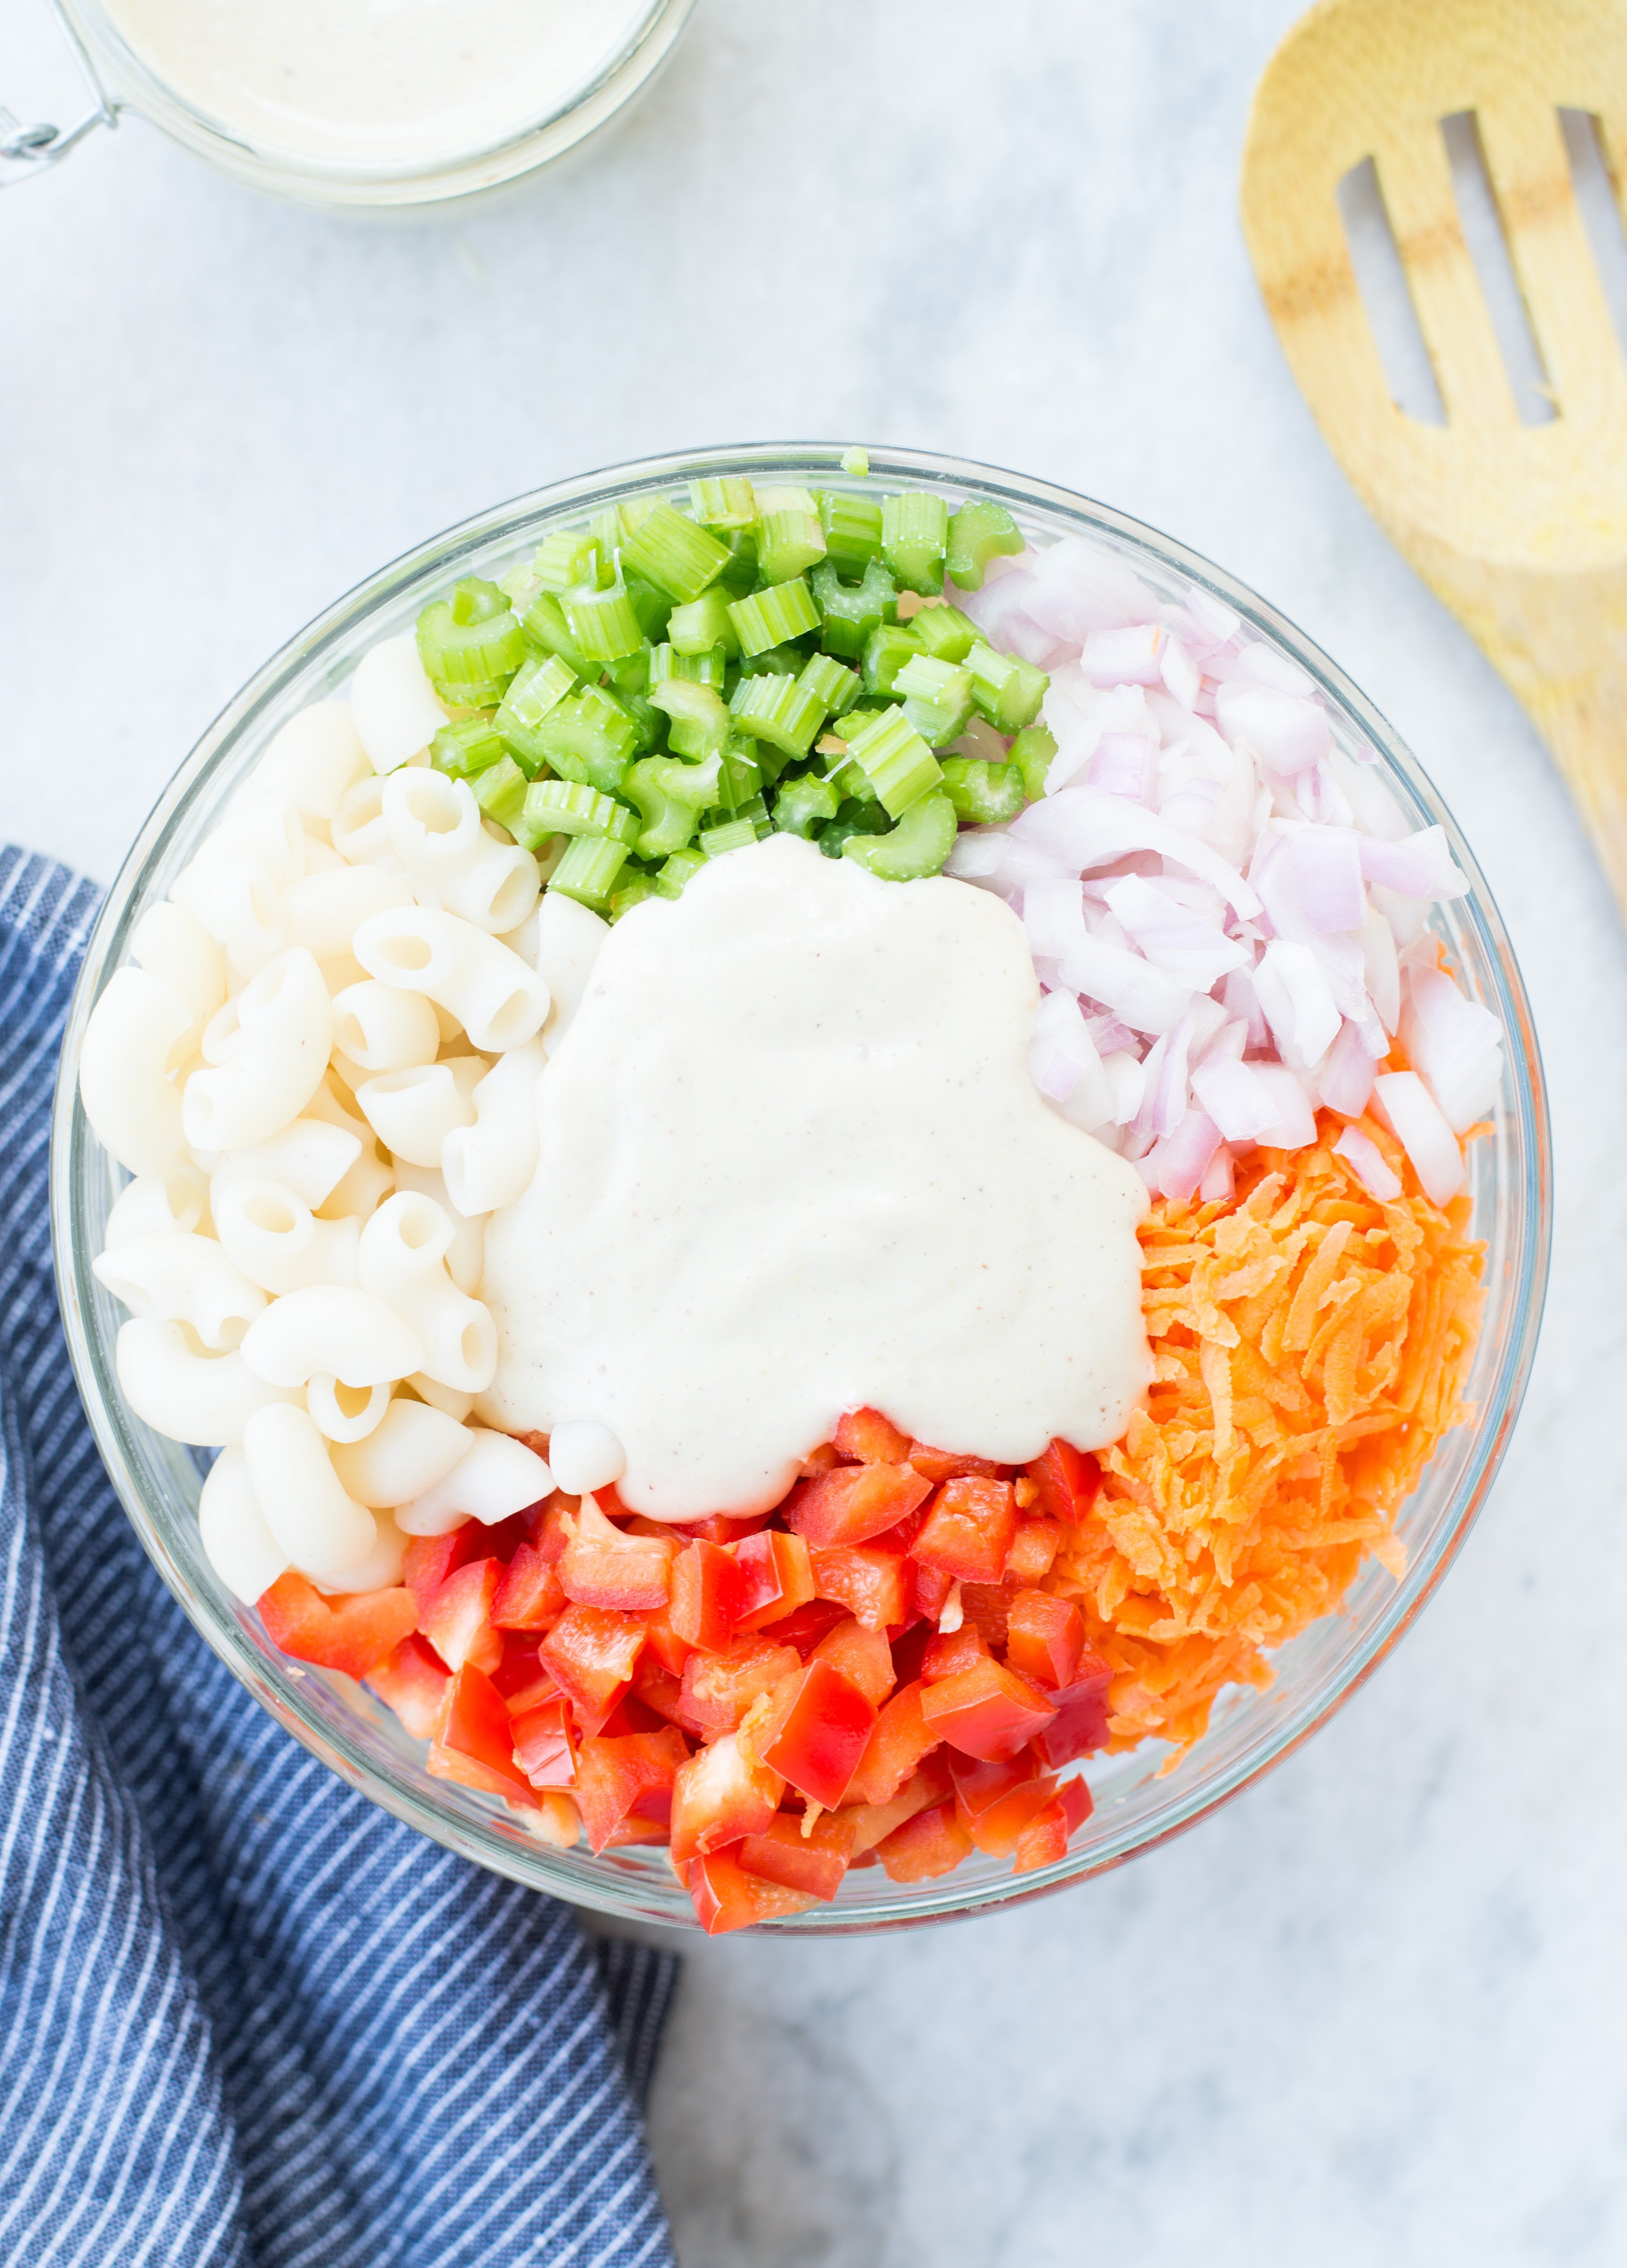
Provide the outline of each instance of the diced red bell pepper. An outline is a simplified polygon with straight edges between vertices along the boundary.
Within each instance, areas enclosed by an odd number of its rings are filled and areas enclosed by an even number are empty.
[[[1106,1747],[1109,1738],[1110,1687],[1113,1668],[1102,1656],[1087,1647],[1076,1665],[1072,1683],[1048,1696],[1056,1706],[1056,1717],[1035,1738],[1036,1751],[1051,1770]]]
[[[1016,1670],[990,1658],[953,1676],[923,1688],[922,1712],[939,1737],[964,1753],[987,1761],[1008,1758],[1044,1730],[1057,1712],[1052,1697]]]
[[[1045,1517],[1019,1517],[1005,1566],[1005,1577],[1030,1586],[1039,1583],[1050,1572],[1065,1533],[1060,1523]]]
[[[659,1611],[666,1607],[670,1592],[671,1564],[680,1546],[669,1535],[632,1535],[617,1528],[595,1506],[584,1499],[574,1532],[558,1561],[558,1579],[566,1597],[578,1604],[636,1613]]]
[[[679,1677],[694,1648],[678,1636],[673,1628],[669,1607],[643,1615],[641,1618],[645,1627],[647,1655],[655,1660],[674,1677]]]
[[[835,1546],[812,1554],[812,1577],[817,1595],[842,1604],[865,1628],[880,1632],[906,1620],[909,1609],[908,1563],[899,1554],[870,1546]]]
[[[778,1773],[746,1756],[735,1735],[727,1734],[690,1756],[676,1773],[670,1815],[670,1845],[674,1864],[738,1841],[743,1836],[765,1833],[784,1793],[784,1782]]]
[[[436,1735],[429,1749],[427,1766],[429,1772],[535,1808],[534,1790],[514,1763],[511,1719],[501,1695],[480,1669],[467,1662],[451,1678]]]
[[[1002,1579],[1016,1528],[1016,1506],[1011,1484],[976,1476],[953,1477],[942,1485],[912,1549],[913,1557],[923,1566],[936,1567],[957,1580],[997,1584]]]
[[[888,1804],[918,1770],[923,1757],[939,1745],[941,1735],[927,1723],[921,1707],[922,1686],[913,1682],[893,1695],[882,1707],[849,1784],[848,1800],[869,1805]]]
[[[953,1870],[973,1851],[973,1841],[958,1822],[952,1800],[934,1804],[920,1811],[893,1830],[876,1846],[878,1859],[891,1881],[906,1883],[934,1879]]]
[[[486,1548],[486,1528],[471,1519],[457,1528],[443,1535],[410,1538],[403,1558],[403,1582],[421,1603],[457,1569],[474,1558],[496,1556]]]
[[[865,1408],[846,1413],[839,1419],[832,1442],[839,1457],[865,1462],[905,1463],[909,1458],[910,1440],[877,1410]]]
[[[1025,1588],[1015,1594],[1008,1607],[1006,1657],[1010,1665],[1042,1686],[1054,1690],[1069,1685],[1085,1645],[1085,1625],[1076,1605],[1057,1595]]]
[[[299,1660],[340,1671],[360,1681],[383,1662],[418,1625],[418,1608],[410,1590],[401,1587],[326,1599],[305,1577],[290,1569],[263,1593],[257,1603],[267,1634],[281,1651]]]
[[[1019,1874],[1056,1862],[1066,1855],[1071,1834],[1092,1814],[1093,1801],[1089,1786],[1082,1778],[1076,1777],[1063,1783],[1060,1793],[1034,1815],[1016,1840],[1014,1872]]]
[[[929,1484],[908,1464],[872,1463],[834,1467],[827,1474],[798,1486],[782,1509],[788,1527],[816,1549],[866,1543],[897,1524],[922,1503],[930,1492]]]
[[[928,1640],[922,1657],[921,1675],[925,1683],[936,1684],[975,1667],[988,1657],[988,1648],[980,1628],[973,1623],[965,1622],[953,1632],[936,1633]]]
[[[597,1734],[631,1683],[645,1639],[645,1629],[639,1618],[625,1612],[572,1603],[547,1635],[539,1652],[539,1660],[552,1674],[573,1705],[584,1732]]]
[[[773,1517],[772,1512],[738,1517],[717,1514],[698,1521],[670,1524],[670,1531],[680,1542],[704,1541],[721,1547],[737,1541],[765,1526]]]
[[[684,1874],[699,1921],[708,1934],[716,1934],[802,1912],[818,1902],[813,1894],[796,1891],[743,1870],[734,1851],[718,1851],[695,1858],[688,1866]]]
[[[550,1564],[557,1567],[575,1531],[578,1502],[557,1493],[547,1503],[534,1523],[529,1539]]]
[[[935,1567],[927,1567],[912,1558],[906,1561],[910,1580],[909,1614],[936,1625],[948,1602],[954,1587],[954,1579],[947,1572]]]
[[[699,1731],[688,1722],[688,1713],[683,1703],[681,1678],[665,1668],[647,1649],[640,1662],[630,1698],[636,1698],[658,1717],[689,1730]]]
[[[733,1636],[740,1594],[739,1571],[735,1557],[719,1544],[699,1539],[684,1547],[673,1565],[669,1615],[672,1629],[688,1646],[718,1653],[727,1646]]]
[[[589,1847],[596,1855],[626,1822],[638,1822],[665,1830],[670,1819],[677,1772],[689,1759],[690,1749],[680,1731],[671,1727],[617,1739],[600,1737],[583,1740],[578,1754],[576,1798]]]
[[[802,1666],[797,1650],[770,1638],[749,1637],[739,1639],[722,1654],[691,1653],[683,1673],[683,1705],[706,1734],[735,1731],[753,1703]]]
[[[1057,1783],[1054,1777],[1035,1774],[1031,1758],[1024,1756],[1003,1762],[977,1762],[951,1753],[950,1760],[958,1821],[980,1850],[994,1857],[1010,1857],[1023,1831],[1056,1795]]]
[[[847,1609],[836,1602],[816,1597],[773,1625],[772,1636],[775,1645],[793,1646],[804,1662],[830,1630],[848,1618]]]
[[[1024,1469],[1035,1486],[1034,1508],[1039,1514],[1073,1526],[1088,1518],[1100,1484],[1100,1469],[1095,1458],[1058,1438]]]
[[[737,1587],[735,1622],[738,1632],[751,1632],[775,1623],[813,1598],[815,1592],[808,1545],[800,1536],[777,1529],[764,1529],[728,1548],[736,1565]]]
[[[1011,1593],[1002,1585],[962,1582],[958,1592],[964,1624],[977,1627],[988,1651],[999,1654],[1004,1651],[1008,1632],[1008,1609]]]
[[[503,1632],[503,1658],[497,1669],[490,1673],[495,1686],[504,1697],[513,1716],[557,1694],[559,1690],[551,1672],[540,1659],[543,1634],[526,1631]]]
[[[802,1675],[773,1736],[762,1743],[763,1761],[809,1799],[831,1810],[840,1805],[877,1717],[874,1705],[853,1682],[816,1654]]]
[[[835,1626],[817,1643],[811,1659],[825,1661],[843,1674],[879,1710],[893,1690],[895,1681],[891,1649],[884,1634],[863,1626],[855,1618],[847,1617]]]
[[[577,1777],[577,1743],[569,1705],[560,1694],[509,1719],[513,1761],[533,1787],[544,1790],[568,1790],[575,1787]]]
[[[925,1757],[918,1769],[891,1799],[882,1803],[849,1802],[834,1815],[854,1829],[853,1865],[872,1864],[875,1849],[893,1830],[923,1808],[952,1797],[952,1786],[941,1749]]]
[[[430,1646],[417,1634],[404,1638],[388,1657],[367,1672],[366,1683],[396,1715],[410,1736],[423,1741],[432,1738],[449,1682],[449,1674]]]
[[[828,1812],[816,1817],[805,1836],[802,1821],[792,1814],[778,1813],[763,1834],[743,1837],[737,1852],[739,1864],[749,1873],[823,1901],[834,1898],[847,1871],[854,1842],[854,1823]]]
[[[982,1457],[943,1450],[913,1440],[906,1453],[907,1462],[936,1486],[955,1477],[968,1476],[997,1477],[1000,1469],[996,1462]]]
[[[489,1675],[501,1662],[504,1640],[491,1619],[496,1595],[506,1570],[494,1559],[484,1558],[465,1562],[423,1600],[419,1608],[420,1628],[450,1670],[456,1671],[468,1662]]]
[[[497,1629],[545,1631],[559,1616],[567,1603],[557,1566],[535,1543],[521,1541],[504,1572],[492,1602],[491,1619]]]

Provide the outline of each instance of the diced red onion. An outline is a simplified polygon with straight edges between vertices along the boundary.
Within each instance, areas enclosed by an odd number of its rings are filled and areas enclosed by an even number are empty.
[[[1145,1087],[1145,1072],[1143,1064],[1129,1051],[1115,1051],[1103,1057],[1103,1068],[1113,1093],[1113,1117],[1116,1124],[1122,1126],[1132,1123],[1139,1112]]]
[[[1316,958],[1305,945],[1279,939],[1267,946],[1253,973],[1254,988],[1279,1049],[1288,1060],[1307,1064],[1316,1062],[1338,1034],[1341,1018],[1327,979]]]
[[[1093,631],[1084,639],[1080,653],[1080,667],[1091,684],[1103,688],[1126,683],[1138,683],[1147,687],[1162,681],[1161,660],[1168,641],[1168,633],[1162,624],[1151,622],[1122,629]]]
[[[1409,1063],[1425,1081],[1453,1131],[1461,1136],[1491,1110],[1501,1082],[1501,1028],[1496,1018],[1480,1005],[1467,1000],[1449,975],[1438,968],[1410,968],[1407,970],[1399,1033]]]
[[[1152,883],[1138,876],[1128,876],[1110,886],[1106,894],[1107,905],[1148,960],[1195,991],[1206,993],[1229,971],[1246,968],[1251,958],[1248,948],[1194,913],[1174,902]]]
[[[1353,831],[1320,825],[1307,825],[1262,836],[1250,869],[1250,878],[1279,937],[1298,939],[1363,929],[1367,915],[1359,842]]]
[[[1335,1146],[1335,1153],[1346,1159],[1370,1195],[1381,1203],[1392,1203],[1401,1195],[1403,1186],[1369,1136],[1356,1125],[1347,1126]]]
[[[1164,648],[1160,661],[1160,674],[1164,683],[1175,701],[1190,711],[1197,699],[1202,687],[1202,675],[1197,664],[1178,638],[1171,637]]]
[[[1091,786],[1147,806],[1151,802],[1157,775],[1157,745],[1156,740],[1138,734],[1114,733],[1102,734],[1085,768],[1085,779]]]
[[[1232,679],[1220,685],[1215,701],[1221,731],[1234,745],[1249,747],[1268,770],[1279,775],[1296,774],[1321,760],[1332,745],[1326,713],[1313,700],[1245,680]]]
[[[1134,1030],[1153,1035],[1171,1031],[1186,1011],[1192,997],[1191,989],[1136,954],[1104,939],[1087,936],[1082,945],[1062,961],[1064,980],[1075,990],[1108,1008]]]
[[[1187,1111],[1177,1129],[1160,1141],[1148,1156],[1156,1188],[1168,1201],[1187,1203],[1194,1194],[1221,1142],[1220,1132],[1202,1110]]]
[[[1404,1146],[1427,1196],[1438,1205],[1445,1205],[1463,1184],[1466,1175],[1459,1141],[1421,1078],[1416,1072],[1382,1073],[1375,1079],[1372,1107]]]
[[[1358,1118],[1368,1105],[1375,1074],[1375,1063],[1357,1025],[1346,1020],[1330,1049],[1318,1083],[1320,1100],[1327,1108],[1348,1118]]]
[[[1147,622],[1158,613],[1156,596],[1125,562],[1078,537],[1065,537],[1034,556],[1035,576],[1024,604],[1034,621],[1057,637],[1078,646],[1091,631]]]
[[[1433,901],[1449,900],[1466,894],[1468,881],[1453,862],[1443,828],[1435,825],[1394,841],[1382,841],[1366,834],[1358,838],[1364,879],[1408,898]]]
[[[1264,1145],[1278,1149],[1290,1150],[1310,1145],[1316,1138],[1315,1115],[1303,1087],[1292,1071],[1284,1065],[1264,1063],[1248,1066],[1265,1087],[1279,1112],[1276,1122],[1257,1138]]]
[[[1280,1102],[1260,1076],[1261,1066],[1246,1064],[1226,1055],[1206,1057],[1191,1074],[1191,1090],[1197,1103],[1209,1115],[1228,1141],[1259,1141],[1277,1123],[1281,1114]]]
[[[1027,807],[1011,825],[1013,839],[1032,845],[1078,872],[1112,864],[1134,850],[1150,850],[1214,883],[1241,918],[1251,918],[1261,909],[1257,895],[1239,873],[1204,844],[1164,824],[1156,815],[1089,786],[1070,786]]]
[[[1386,1032],[1394,1035],[1398,1027],[1401,1000],[1400,975],[1395,938],[1383,914],[1374,909],[1368,915],[1363,934],[1364,985],[1375,1011]]]
[[[1235,1175],[1232,1154],[1229,1147],[1224,1143],[1217,1146],[1203,1173],[1198,1189],[1199,1199],[1205,1204],[1225,1204],[1231,1202],[1235,1191]]]

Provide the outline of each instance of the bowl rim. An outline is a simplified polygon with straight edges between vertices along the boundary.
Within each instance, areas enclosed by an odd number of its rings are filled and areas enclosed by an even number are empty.
[[[460,557],[527,539],[538,519],[604,507],[627,493],[734,472],[846,480],[843,444],[761,441],[636,459],[547,485],[473,515],[408,550],[344,593],[278,648],[216,716],[160,793],[109,889],[88,940],[65,1025],[52,1116],[49,1204],[59,1300],[75,1375],[102,1458],[137,1536],[190,1622],[234,1675],[288,1732],[371,1800],[458,1854],[536,1889],[626,1918],[692,1930],[693,1921],[640,1901],[633,1878],[581,1879],[581,1859],[426,1800],[350,1744],[333,1720],[300,1705],[296,1664],[279,1691],[244,1622],[197,1593],[163,1541],[136,1474],[129,1414],[102,1385],[88,1316],[97,1287],[74,1222],[85,1157],[95,1144],[78,1103],[75,1074],[85,1019],[125,940],[151,868],[212,777],[285,691],[427,573],[450,577]],[[1410,750],[1346,674],[1272,604],[1201,555],[1128,515],[1054,483],[933,451],[869,448],[868,475],[973,489],[1022,511],[1050,512],[1141,552],[1221,600],[1289,653],[1365,733],[1419,806],[1442,825],[1471,890],[1455,903],[1482,934],[1507,1040],[1513,1120],[1526,1161],[1526,1230],[1505,1300],[1516,1320],[1494,1381],[1477,1416],[1454,1517],[1429,1541],[1327,1689],[1314,1690],[1144,1831],[1068,1857],[1032,1875],[966,1883],[958,1893],[928,1883],[874,1910],[840,1904],[761,1926],[751,1934],[865,1934],[1024,1904],[1122,1865],[1197,1825],[1294,1753],[1363,1687],[1417,1618],[1461,1548],[1501,1467],[1529,1379],[1542,1320],[1553,1228],[1551,1138],[1540,1050],[1527,995],[1498,909],[1460,828]]]

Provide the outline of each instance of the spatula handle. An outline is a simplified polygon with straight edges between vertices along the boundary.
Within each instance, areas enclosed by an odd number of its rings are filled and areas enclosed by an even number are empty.
[[[1610,669],[1581,681],[1549,682],[1522,696],[1553,755],[1593,842],[1623,915],[1627,919],[1627,678]]]

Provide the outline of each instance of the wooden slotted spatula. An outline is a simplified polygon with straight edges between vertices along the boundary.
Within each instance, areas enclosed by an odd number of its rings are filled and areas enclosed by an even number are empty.
[[[1627,373],[1576,200],[1558,111],[1592,114],[1620,211],[1627,147],[1627,0],[1320,0],[1276,51],[1254,96],[1240,189],[1245,234],[1269,312],[1298,380],[1348,477],[1405,555],[1474,635],[1532,716],[1566,779],[1623,909],[1627,911]],[[1371,158],[1445,409],[1445,424],[1423,423],[1395,407],[1358,292],[1337,198],[1342,178]],[[1488,176],[1556,413],[1549,423],[1523,425],[1461,227],[1442,120],[1475,113]]]

